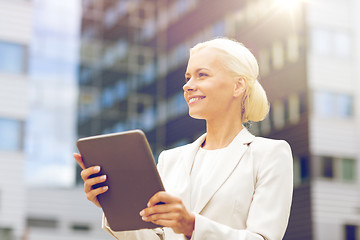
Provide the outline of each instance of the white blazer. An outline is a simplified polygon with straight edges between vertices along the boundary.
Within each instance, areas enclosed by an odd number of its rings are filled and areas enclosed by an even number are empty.
[[[190,144],[162,152],[159,157],[158,169],[166,190],[170,194],[180,197],[187,209],[195,213],[195,227],[191,240],[240,240],[257,239],[278,240],[282,239],[288,223],[292,198],[293,186],[292,154],[289,146],[284,140],[273,140],[254,136],[244,128],[236,137],[228,147],[219,165],[215,167],[216,171],[209,173],[208,181],[201,191],[202,198],[197,200],[192,210],[190,207],[191,197],[190,173],[196,154],[207,134],[205,134]],[[103,222],[103,228],[118,239],[144,240],[161,239],[171,240],[186,239],[183,235],[174,233],[170,228],[151,230],[145,230],[121,232],[111,231],[104,217]]]

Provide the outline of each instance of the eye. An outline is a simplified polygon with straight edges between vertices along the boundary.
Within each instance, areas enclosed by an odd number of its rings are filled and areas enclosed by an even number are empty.
[[[201,72],[198,74],[199,78],[206,77],[208,76],[208,74]]]
[[[185,77],[185,83],[187,83],[190,79],[190,77],[186,76]]]

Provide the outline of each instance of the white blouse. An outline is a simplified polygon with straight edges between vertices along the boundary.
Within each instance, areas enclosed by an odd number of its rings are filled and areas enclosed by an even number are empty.
[[[195,200],[201,199],[203,186],[204,187],[209,179],[208,177],[215,171],[216,171],[215,167],[218,166],[218,162],[223,160],[222,159],[223,154],[226,150],[228,147],[214,150],[207,150],[203,148],[199,148],[194,161],[191,171],[190,179],[191,193],[191,199]],[[190,202],[191,211],[194,207],[196,202]]]

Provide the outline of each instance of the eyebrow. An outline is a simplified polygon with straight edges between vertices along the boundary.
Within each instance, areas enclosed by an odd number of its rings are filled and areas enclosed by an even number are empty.
[[[197,69],[196,69],[195,73],[197,73],[203,70],[211,70],[207,68],[199,68]],[[187,72],[186,71],[185,76],[190,75],[190,74],[191,73]]]

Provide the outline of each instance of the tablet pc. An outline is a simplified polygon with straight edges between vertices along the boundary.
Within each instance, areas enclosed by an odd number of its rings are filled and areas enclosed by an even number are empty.
[[[77,141],[77,146],[86,168],[98,165],[102,168],[98,175],[107,175],[107,181],[103,184],[110,187],[105,193],[98,195],[98,199],[111,229],[115,231],[119,231],[136,230],[146,228],[155,228],[160,226],[148,222],[144,222],[139,214],[142,209],[146,208],[148,200],[158,191],[165,191],[157,170],[155,162],[149,145],[145,135],[141,130],[133,130],[123,132],[82,138]]]

